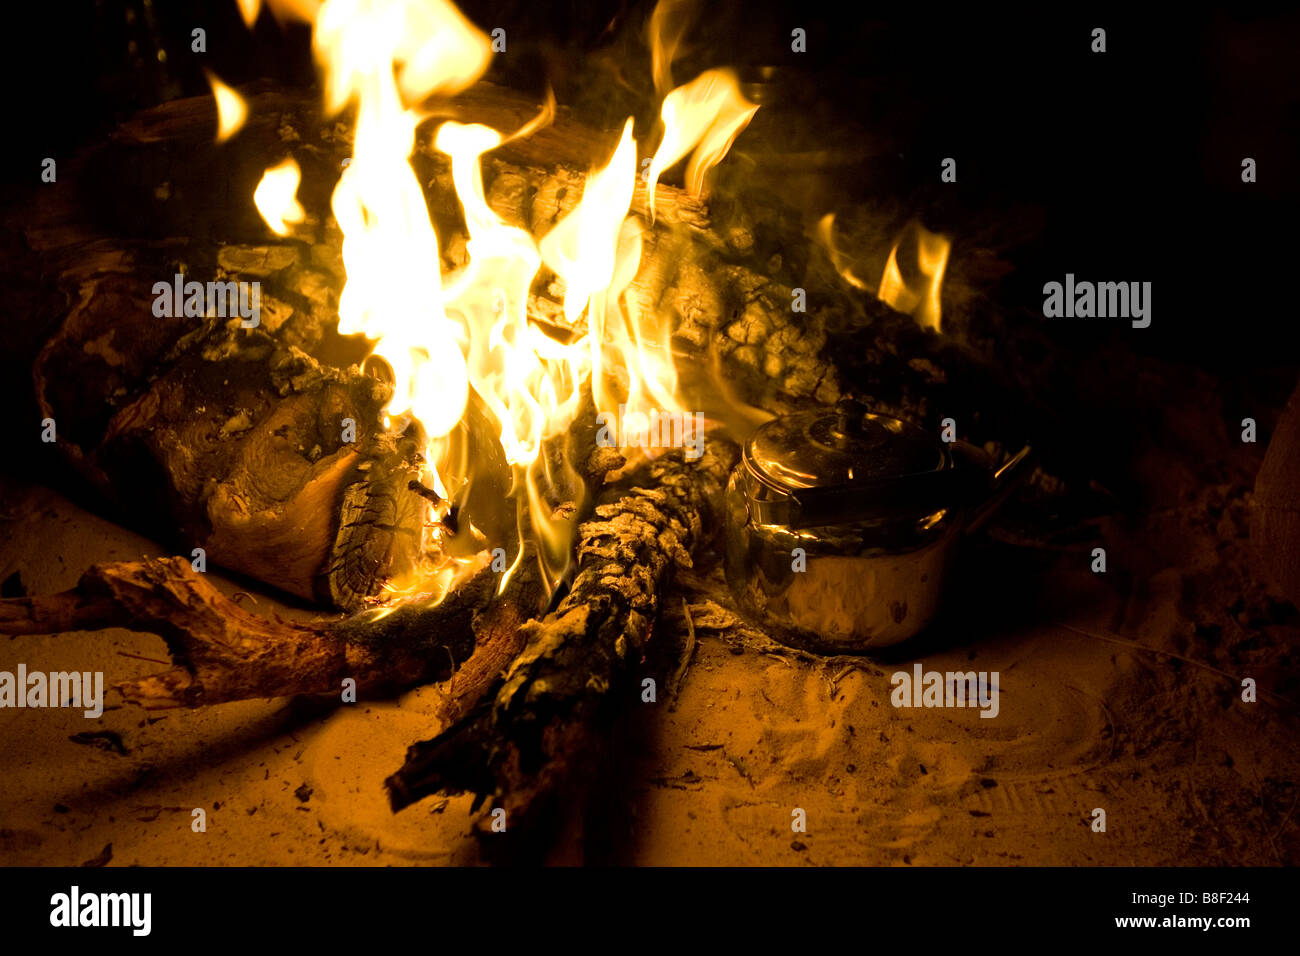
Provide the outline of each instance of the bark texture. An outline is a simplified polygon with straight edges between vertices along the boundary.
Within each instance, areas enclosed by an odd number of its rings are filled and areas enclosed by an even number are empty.
[[[648,464],[602,494],[591,520],[580,525],[577,572],[568,594],[549,615],[522,628],[527,643],[494,690],[471,713],[436,738],[412,746],[404,766],[388,780],[392,804],[397,810],[437,791],[469,791],[505,810],[511,825],[525,826],[553,805],[553,799],[588,782],[601,752],[602,732],[616,706],[640,692],[630,679],[652,634],[664,590],[675,567],[691,567],[692,553],[706,542],[720,513],[722,491],[738,450],[732,444],[714,438],[699,461],[687,462],[676,451]]]

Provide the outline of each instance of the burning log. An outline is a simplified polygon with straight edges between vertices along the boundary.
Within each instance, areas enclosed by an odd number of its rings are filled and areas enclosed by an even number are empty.
[[[487,697],[461,720],[434,739],[411,746],[404,766],[388,780],[392,806],[398,810],[438,791],[475,792],[477,807],[490,796],[514,825],[543,812],[556,796],[584,783],[601,743],[600,731],[621,696],[654,628],[663,589],[675,567],[691,567],[692,554],[705,544],[720,512],[722,491],[738,451],[731,443],[711,438],[703,457],[692,463],[675,451],[651,462],[602,492],[593,518],[579,527],[577,572],[569,592],[551,614],[522,628],[527,644]]]
[[[705,381],[683,383],[686,392],[696,391],[696,404],[706,404],[722,378],[734,384],[743,400],[761,405],[813,399],[832,404],[841,394],[835,366],[822,354],[827,342],[826,324],[821,316],[829,302],[841,309],[844,297],[833,282],[815,291],[818,306],[812,313],[792,308],[799,297],[787,283],[768,274],[774,263],[755,260],[754,236],[743,230],[728,230],[724,237],[712,225],[706,205],[682,191],[660,186],[655,193],[655,227],[644,232],[641,265],[626,294],[647,314],[662,316],[670,323],[673,350],[688,360],[682,366],[689,368],[707,357],[711,373]],[[484,170],[487,198],[494,211],[509,223],[542,236],[576,205],[581,195],[582,174],[571,166],[523,167],[502,159],[492,159]],[[569,326],[562,313],[563,284],[544,271],[535,283],[528,303],[531,317],[570,334],[580,332],[586,325]],[[639,184],[633,198],[633,209],[646,209],[645,187]],[[802,235],[789,236],[794,246],[807,245]]]
[[[328,191],[349,148],[345,129],[320,127],[314,100],[265,92],[252,98],[241,151],[206,148],[216,118],[209,98],[173,102],[130,121],[104,147],[67,165],[69,186],[43,192],[21,222],[34,262],[17,262],[6,296],[39,296],[51,327],[32,360],[37,411],[58,425],[58,447],[127,522],[296,596],[346,610],[367,606],[418,560],[418,519],[426,505],[411,482],[419,442],[384,433],[379,420],[389,386],[358,370],[365,346],[333,332],[342,277],[341,237],[328,215]],[[656,192],[656,228],[647,232],[641,269],[628,292],[648,314],[665,314],[674,325],[674,348],[697,354],[715,347],[730,376],[768,388],[773,380],[796,396],[836,397],[832,368],[816,354],[825,336],[789,311],[762,274],[723,261],[735,252],[711,232],[703,203],[662,183]],[[561,112],[554,127],[504,145],[484,164],[488,200],[504,218],[544,234],[582,193],[580,172],[609,150],[611,137],[584,127]],[[261,167],[289,147],[305,174],[299,194],[312,219],[292,239],[272,242],[248,199]],[[259,286],[261,311],[255,329],[238,316],[184,315],[157,317],[154,287],[183,273],[185,283],[205,279]],[[424,144],[412,161],[425,183],[449,268],[454,266],[464,227],[445,161]],[[535,106],[512,94],[485,87],[445,108],[455,119],[479,122],[531,116]],[[563,333],[562,284],[543,269],[529,302],[530,317]],[[509,480],[503,459],[488,467],[498,478],[477,483],[483,496],[501,495]],[[80,182],[115,181],[113,194],[88,204]],[[105,239],[95,221],[132,222],[133,237]],[[204,157],[196,166],[178,166],[167,157],[176,150]],[[502,526],[484,529],[493,543],[513,533],[513,515]],[[489,441],[474,446],[480,460],[501,456]],[[30,276],[52,273],[54,286],[32,289]],[[645,186],[638,183],[632,208],[645,205]]]
[[[448,719],[456,718],[482,694],[523,646],[522,626],[542,611],[548,592],[534,545],[527,543],[504,587],[488,552],[475,552],[458,583],[439,600],[418,597],[390,606],[308,623],[273,620],[248,612],[216,590],[183,557],[91,567],[75,588],[58,595],[0,600],[0,633],[19,635],[119,627],[162,636],[177,667],[166,673],[118,685],[125,698],[148,708],[193,707],[251,698],[339,692],[343,678],[352,678],[358,691],[389,691],[458,677],[443,707]],[[597,444],[590,390],[584,387],[582,407],[572,429],[543,446],[548,459],[576,462],[575,485],[548,488],[554,508],[583,518],[607,474],[625,464],[620,453]],[[381,533],[392,533],[390,526],[365,514],[385,507],[376,500],[405,490],[421,501],[420,489],[410,489],[407,469],[354,484],[343,512],[361,511],[353,526],[368,529],[372,520]],[[372,462],[375,471],[392,465],[381,458]]]
[[[362,606],[388,577],[411,570],[418,559],[420,507],[403,480],[416,454],[414,443],[380,433],[379,414],[386,396],[382,384],[359,372],[330,369],[267,331],[201,321],[153,358],[146,345],[164,343],[131,327],[148,321],[149,306],[122,293],[78,307],[38,358],[33,375],[42,416],[60,427],[60,445],[82,474],[123,513],[186,548],[201,547],[212,559],[295,595],[345,609]],[[116,374],[96,375],[105,359],[87,346],[96,339],[109,342]]]

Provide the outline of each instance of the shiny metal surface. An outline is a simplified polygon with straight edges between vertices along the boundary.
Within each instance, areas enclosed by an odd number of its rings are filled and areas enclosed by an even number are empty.
[[[960,442],[949,448],[905,423],[867,414],[851,404],[823,413],[803,413],[766,423],[749,441],[726,489],[726,578],[742,609],[775,637],[792,645],[829,653],[862,652],[897,644],[919,633],[935,617],[956,544],[964,532],[980,525],[1005,498],[1018,478],[1027,473],[1027,447],[995,473],[983,451]]]

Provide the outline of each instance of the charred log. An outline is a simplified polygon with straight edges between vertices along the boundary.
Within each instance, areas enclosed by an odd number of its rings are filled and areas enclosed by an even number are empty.
[[[403,767],[388,780],[392,805],[397,810],[437,791],[474,792],[481,802],[490,796],[514,824],[542,812],[558,794],[582,786],[600,748],[601,734],[652,634],[663,590],[675,567],[690,567],[692,553],[703,544],[714,527],[723,487],[736,455],[735,445],[714,438],[699,461],[687,462],[676,451],[641,468],[603,493],[592,518],[579,528],[578,569],[570,591],[550,615],[523,628],[527,644],[489,696],[467,716],[434,739],[412,746]]]

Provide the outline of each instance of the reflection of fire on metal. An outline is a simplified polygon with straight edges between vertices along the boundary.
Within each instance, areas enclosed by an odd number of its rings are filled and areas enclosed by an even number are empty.
[[[448,437],[463,419],[471,392],[481,400],[499,430],[499,441],[544,554],[567,555],[573,532],[570,516],[553,514],[543,497],[543,440],[566,431],[576,415],[588,380],[598,412],[681,413],[668,322],[623,295],[641,263],[642,232],[652,224],[655,187],[661,175],[685,158],[687,187],[695,196],[758,108],[741,95],[732,72],[712,69],[663,96],[659,148],[644,164],[648,214],[630,210],[639,166],[630,117],[607,163],[591,172],[578,205],[540,240],[503,220],[486,202],[481,158],[521,131],[499,131],[480,124],[442,123],[433,137],[433,147],[450,158],[454,189],[467,225],[469,262],[453,274],[439,275],[439,247],[421,187],[409,163],[427,97],[460,92],[482,76],[491,54],[490,40],[444,0],[326,1],[271,4],[276,13],[312,21],[314,50],[325,77],[327,110],[333,114],[353,103],[357,112],[354,153],[335,188],[332,209],[344,236],[343,257],[348,278],[339,305],[339,332],[365,335],[391,371],[394,394],[385,411],[392,428],[414,419],[424,428],[428,500],[456,501],[475,477],[473,464],[453,452]],[[256,192],[256,205],[273,232],[284,236],[303,213],[295,198],[298,171],[291,161],[268,169]],[[584,333],[562,344],[528,320],[529,287],[543,267],[564,283],[564,317]],[[680,30],[658,17],[652,39],[656,79],[666,84]],[[425,551],[442,556],[447,516],[434,506]],[[442,592],[457,578],[449,557],[435,571]],[[257,15],[256,2],[243,7],[246,21]],[[551,107],[527,131],[545,122]],[[564,568],[546,568],[553,580]]]

